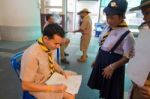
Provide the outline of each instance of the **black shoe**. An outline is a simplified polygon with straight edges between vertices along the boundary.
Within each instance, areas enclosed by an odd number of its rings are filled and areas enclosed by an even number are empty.
[[[65,56],[69,56],[69,54],[65,52],[64,53]]]
[[[61,59],[61,63],[65,64],[69,64],[69,61],[65,58],[66,59]]]

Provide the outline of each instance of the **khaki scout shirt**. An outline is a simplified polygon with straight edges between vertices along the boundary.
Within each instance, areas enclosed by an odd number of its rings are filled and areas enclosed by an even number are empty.
[[[27,81],[39,84],[44,84],[47,79],[51,76],[50,73],[49,68],[50,70],[49,66],[48,53],[47,53],[43,51],[38,43],[36,43],[34,44],[25,51],[22,57],[21,63],[21,67],[20,76],[21,80],[26,81]],[[35,99],[62,99],[63,97],[63,93],[47,92],[30,92],[30,94],[31,94],[35,97],[37,98]],[[58,72],[62,71],[62,70],[56,63],[55,68]]]
[[[81,29],[83,30],[83,33],[81,34],[86,35],[91,35],[92,31],[92,23],[91,19],[89,15],[88,15],[84,17],[81,25],[80,28]]]

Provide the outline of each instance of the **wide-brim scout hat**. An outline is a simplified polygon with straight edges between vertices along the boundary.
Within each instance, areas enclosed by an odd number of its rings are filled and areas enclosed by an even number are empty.
[[[128,4],[126,0],[114,0],[110,1],[110,2],[107,7],[103,8],[105,9],[103,10],[106,15],[112,15],[125,14],[125,13],[127,9]]]
[[[76,14],[80,14],[85,12],[88,13],[90,13],[90,11],[86,8],[83,9]]]
[[[135,7],[130,9],[130,11],[140,10],[141,8],[146,6],[150,6],[150,0],[141,0],[141,2],[139,6]]]

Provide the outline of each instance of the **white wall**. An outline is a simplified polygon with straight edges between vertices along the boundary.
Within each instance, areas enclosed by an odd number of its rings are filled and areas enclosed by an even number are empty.
[[[3,12],[1,6],[0,7],[0,26],[2,23],[2,16]],[[1,2],[1,1],[0,0],[0,2]]]
[[[1,18],[2,10],[0,5],[0,26],[2,23],[2,16]],[[1,39],[1,32],[0,34],[0,41]]]
[[[40,11],[38,7],[38,0],[0,0],[0,9],[2,10],[1,12],[1,16],[3,19],[4,20],[0,20],[0,25],[9,26],[34,26],[32,25],[36,26],[40,26]]]
[[[0,0],[0,39],[4,40],[15,41],[19,41],[32,40],[37,39],[40,35],[41,37],[41,30],[40,13],[40,8],[38,6],[38,0]]]

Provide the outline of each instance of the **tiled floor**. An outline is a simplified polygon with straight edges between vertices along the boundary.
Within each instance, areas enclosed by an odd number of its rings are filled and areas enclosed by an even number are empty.
[[[91,64],[93,60],[94,60],[97,53],[98,47],[98,38],[97,38],[93,36],[91,41],[90,44],[88,52],[88,61],[85,63],[81,63],[77,62],[77,58],[79,58],[82,53],[81,53],[79,49],[80,37],[82,35],[78,34],[68,33],[67,37],[70,38],[71,42],[67,49],[66,50],[69,54],[69,56],[67,57],[70,62],[70,64],[68,65],[61,65],[65,68],[63,69],[67,69],[75,71],[83,76],[83,79],[79,93],[76,98],[77,99],[99,99],[98,96],[98,91],[94,90],[91,90],[91,89],[87,87],[87,82],[91,72]],[[10,57],[16,52],[23,49],[24,48],[32,43],[33,42],[13,42],[15,43],[4,42],[2,43],[0,40],[0,44],[3,44],[3,47],[1,45],[0,50],[0,95],[1,99],[21,99],[21,90],[19,81],[15,73],[11,67],[10,64]],[[128,91],[131,84],[131,83],[126,77],[125,84],[125,98],[123,99],[127,99],[128,95],[127,91]],[[5,51],[4,49],[5,46]],[[19,45],[20,43],[20,47]]]

